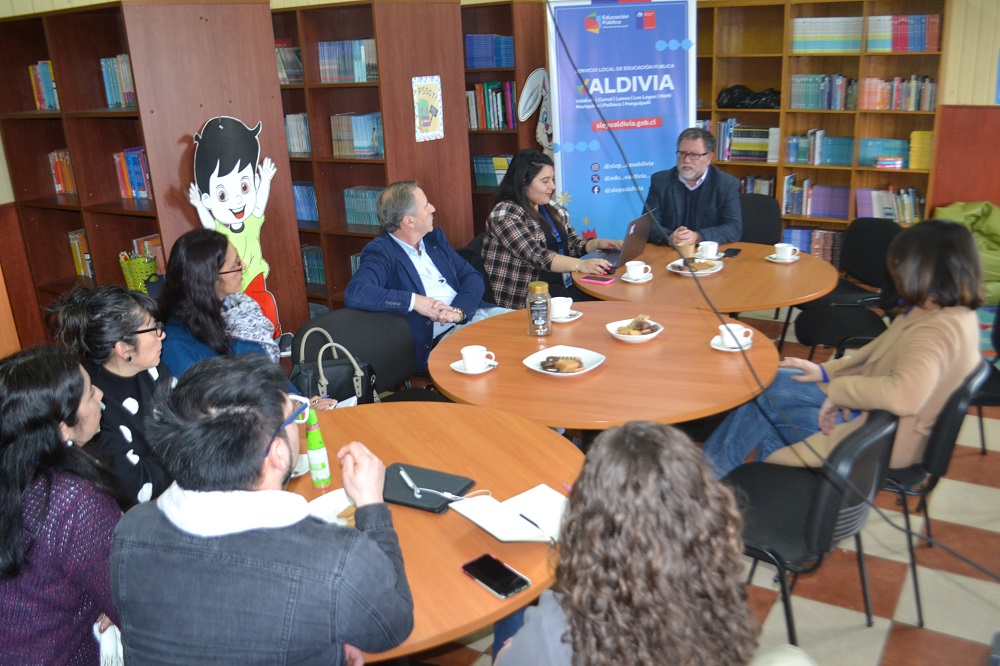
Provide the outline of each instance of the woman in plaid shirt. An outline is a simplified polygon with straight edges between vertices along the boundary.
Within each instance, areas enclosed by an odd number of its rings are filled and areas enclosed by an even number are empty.
[[[585,260],[578,258],[597,249],[621,248],[621,241],[597,238],[585,240],[571,227],[567,210],[551,200],[555,190],[554,166],[551,158],[541,152],[521,149],[513,159],[496,195],[496,204],[487,221],[482,252],[484,265],[498,306],[514,309],[525,308],[529,282],[547,281],[552,296],[569,296],[577,300],[594,300],[573,286],[570,273],[604,274],[611,268],[608,260],[597,258]]]

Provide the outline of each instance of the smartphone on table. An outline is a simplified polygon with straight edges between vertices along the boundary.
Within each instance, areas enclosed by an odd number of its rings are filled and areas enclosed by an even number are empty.
[[[484,555],[462,565],[462,571],[499,598],[506,599],[521,591],[527,589],[531,584],[528,579],[492,555],[484,553]]]
[[[616,279],[612,276],[587,274],[580,277],[579,281],[584,282],[601,285],[611,285]]]

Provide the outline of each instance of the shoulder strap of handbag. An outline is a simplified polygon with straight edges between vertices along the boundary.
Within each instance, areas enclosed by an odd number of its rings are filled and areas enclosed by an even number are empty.
[[[328,344],[333,342],[332,338],[328,331],[320,327],[311,327],[302,337],[300,343],[299,362],[306,362],[306,346],[308,338],[314,333],[319,333],[327,339]],[[317,357],[317,362],[321,358],[322,350],[321,350]],[[336,350],[334,350],[334,356],[336,359],[337,355]]]
[[[338,358],[337,351],[341,351],[354,367],[353,380],[354,389],[356,397],[360,400],[363,394],[365,374],[356,360],[353,356],[346,348],[339,344],[334,342],[329,342],[320,349],[317,359],[317,364],[319,375],[318,387],[321,395],[326,393],[328,382],[325,376],[323,367],[322,358],[324,353],[328,348],[332,351],[334,358]],[[375,402],[379,402],[377,395],[375,395]]]

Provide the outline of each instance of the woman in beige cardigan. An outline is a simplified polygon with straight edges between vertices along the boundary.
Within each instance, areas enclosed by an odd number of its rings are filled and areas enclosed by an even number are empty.
[[[865,421],[865,412],[876,409],[888,410],[900,418],[889,467],[904,468],[921,460],[931,428],[948,397],[975,368],[980,358],[977,320],[974,310],[982,304],[979,260],[975,244],[967,229],[960,224],[930,219],[900,233],[890,247],[886,263],[899,297],[897,316],[885,332],[851,356],[818,364],[794,357],[782,360],[776,381],[761,396],[730,413],[704,444],[703,451],[721,477],[744,462],[752,451],[757,460],[796,466],[821,466],[817,454],[826,457],[841,440]]]

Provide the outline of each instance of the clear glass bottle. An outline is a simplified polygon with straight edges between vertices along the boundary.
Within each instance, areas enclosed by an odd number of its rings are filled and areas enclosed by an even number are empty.
[[[548,283],[541,281],[529,282],[529,293],[527,299],[527,308],[529,315],[528,334],[532,336],[546,336],[552,334],[550,298]]]

